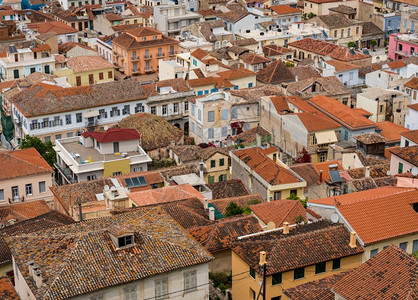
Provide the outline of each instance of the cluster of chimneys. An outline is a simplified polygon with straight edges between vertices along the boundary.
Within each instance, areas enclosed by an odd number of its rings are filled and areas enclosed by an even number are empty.
[[[208,205],[208,199],[206,198],[204,198],[204,209],[207,211],[209,211],[209,219],[213,221],[215,220],[215,209],[212,207],[209,208]]]
[[[33,279],[35,283],[37,288],[40,288],[42,285],[42,275],[38,265],[37,266],[33,260],[32,260],[28,262],[29,274]]]

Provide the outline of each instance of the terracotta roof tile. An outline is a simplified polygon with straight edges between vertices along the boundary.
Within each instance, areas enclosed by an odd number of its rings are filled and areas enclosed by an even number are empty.
[[[348,71],[349,70],[359,69],[361,67],[347,62],[343,62],[336,60],[331,60],[326,62],[326,63],[335,67],[336,72]]]
[[[304,163],[300,164],[295,164],[291,166],[291,169],[300,176],[307,182],[308,187],[319,184],[319,174],[317,170],[313,165],[312,163]]]
[[[232,45],[243,47],[253,45],[258,45],[258,42],[253,38],[249,38],[247,39],[241,39],[230,42],[232,43]]]
[[[370,170],[370,177],[374,178],[378,178],[387,176],[387,173],[390,169],[390,163],[383,163],[385,164],[375,165],[369,166]],[[348,170],[348,173],[352,179],[357,179],[365,177],[365,173],[366,167],[361,167],[363,168],[355,168]]]
[[[212,253],[229,249],[231,242],[235,240],[239,236],[245,235],[262,231],[262,230],[257,219],[250,215],[246,216],[237,216],[219,220],[213,224],[205,226],[190,228],[188,231],[203,247]]]
[[[414,104],[408,105],[408,108],[412,109],[416,111],[418,111],[418,103],[416,103]]]
[[[212,199],[218,199],[234,197],[244,196],[249,194],[242,182],[239,180],[234,179],[230,180],[216,183],[208,184],[207,185],[212,191]]]
[[[356,9],[352,7],[340,4],[336,7],[329,8],[330,11],[332,11],[345,14],[356,14]]]
[[[235,90],[231,90],[228,92],[232,95],[240,97],[248,101],[249,102],[259,102],[261,97],[266,96],[277,96],[282,95],[282,91],[278,87],[271,85],[262,85],[260,86],[253,87],[251,88],[247,88]]]
[[[315,84],[320,87],[321,91],[321,95],[334,96],[349,94],[350,92],[344,85],[344,84],[339,81],[337,77],[333,76],[327,77],[318,77],[310,78],[289,83],[287,87],[287,94],[295,95],[306,98],[317,93],[311,93],[309,87]]]
[[[267,45],[263,46],[263,52],[266,57],[276,56],[285,54],[286,53],[293,53],[294,51],[284,47],[279,46],[279,45],[274,44],[272,45]]]
[[[237,157],[251,168],[255,172],[270,184],[273,185],[287,184],[292,183],[296,183],[301,181],[298,177],[289,170],[279,165],[272,160],[266,156],[261,152],[261,148],[255,147],[235,151],[234,153]]]
[[[255,143],[257,134],[259,134],[263,139],[272,135],[266,130],[260,126],[258,126],[248,130],[244,131],[236,136],[236,141],[245,145],[251,145]]]
[[[418,145],[414,146],[413,146],[398,148],[394,148],[389,150],[392,154],[397,156],[410,163],[415,166],[418,166]]]
[[[231,202],[237,203],[236,204],[241,207],[244,208],[248,205],[249,202],[254,201],[263,202],[263,201],[262,197],[258,194],[252,194],[246,195],[248,194],[244,195],[243,195],[235,197],[231,197],[216,199],[211,200],[210,203],[212,203],[217,210],[223,214],[227,213],[226,212],[226,208],[230,205]]]
[[[417,280],[418,264],[417,260],[396,246],[390,246],[358,267],[336,282],[333,287],[334,292],[344,298],[348,299],[358,299],[367,297],[369,299],[401,299],[410,300],[418,298],[418,287]]]
[[[407,65],[404,61],[400,60],[398,60],[394,61],[385,63],[392,69],[396,69],[401,68],[407,66]]]
[[[404,86],[412,89],[418,90],[418,77],[414,77],[406,83],[405,84]]]
[[[80,72],[84,72],[100,70],[105,69],[113,69],[113,68],[112,64],[103,58],[99,56],[79,56],[75,57],[68,57],[67,60],[67,66],[77,73]]]
[[[12,179],[13,178],[28,176],[41,174],[50,173],[52,174],[53,170],[50,166],[37,151],[35,148],[28,148],[28,149],[9,151],[0,152],[0,164],[2,169],[8,172],[0,172],[0,180]]]
[[[250,76],[255,76],[255,73],[251,71],[244,68],[240,68],[238,69],[225,71],[217,73],[220,76],[224,78],[229,80],[233,80],[242,78]]]
[[[0,277],[0,299],[15,300],[19,300],[21,299],[14,288],[12,284],[7,276],[2,276],[4,277]]]
[[[139,209],[109,217],[99,218],[35,233],[8,238],[7,242],[10,247],[17,266],[32,292],[37,299],[47,299],[54,300],[70,298],[100,290],[140,280],[160,274],[212,261],[213,257],[200,245],[161,208],[153,207],[146,209]],[[131,228],[134,233],[134,244],[125,248],[117,249],[110,236],[110,231],[116,226],[125,226]],[[43,283],[41,288],[37,288],[34,281],[30,279],[27,264],[32,259],[42,272]]]
[[[312,164],[317,171],[319,175],[321,169],[323,172],[323,180],[326,181],[330,180],[329,167],[331,165],[337,165],[337,170],[339,171],[343,171],[343,167],[341,165],[338,161],[328,161],[324,162],[321,162]]]
[[[377,130],[381,130],[380,134],[389,142],[396,142],[401,140],[401,132],[407,132],[406,128],[397,124],[387,121],[382,121],[384,122],[380,122],[376,123],[377,126]]]
[[[112,40],[112,42],[126,49],[137,49],[150,47],[154,47],[162,45],[174,45],[180,42],[176,40],[162,34],[162,38],[155,39],[143,41],[144,40],[137,41],[136,38],[141,37],[152,35],[159,35],[162,33],[155,29],[147,27],[141,27],[137,28],[131,29],[121,34],[117,37]]]
[[[355,136],[354,139],[363,144],[369,145],[379,143],[385,143],[388,141],[383,136],[375,132],[370,132],[372,133],[367,133]]]
[[[321,15],[317,17],[326,25],[324,26],[328,27],[330,29],[346,27],[352,26],[357,23],[356,22],[346,17],[345,15],[341,14],[330,14],[326,15]]]
[[[47,203],[43,200],[35,200],[37,201],[32,201],[12,204],[8,205],[0,206],[0,222],[5,226],[13,223],[20,222],[27,219],[33,218],[40,215],[51,211],[51,209]],[[9,222],[13,220],[12,223]]]
[[[367,245],[375,242],[418,232],[418,220],[416,216],[416,212],[410,206],[418,201],[418,191],[414,189],[399,188],[393,187],[384,187],[381,188],[327,198],[312,200],[308,202],[314,204],[335,205],[336,202],[339,211],[364,243]],[[369,218],[372,214],[373,218]]]
[[[257,72],[257,80],[258,80],[266,84],[278,84],[284,82],[291,82],[295,80],[295,77],[286,65],[280,60],[276,60]]]
[[[414,130],[406,131],[400,133],[400,135],[404,136],[407,139],[412,141],[413,142],[418,144],[418,129]]]
[[[54,33],[58,35],[65,34],[74,33],[78,32],[77,30],[66,24],[60,21],[50,21],[48,22],[32,23],[28,23],[27,25],[29,29],[36,30],[41,34],[49,33],[50,32]]]
[[[333,224],[329,221],[324,220],[296,227],[290,229],[290,233],[285,235],[281,230],[277,230],[249,237],[243,238],[234,243],[232,250],[252,268],[259,272],[259,251],[266,251],[267,266],[267,275],[273,274],[311,265],[318,263],[361,253],[365,250],[358,244],[356,248],[349,247],[350,234],[343,224]]]
[[[289,68],[289,70],[294,76],[296,80],[296,76],[298,80],[298,81],[312,78],[318,78],[322,77],[320,73],[313,67],[309,65],[305,66],[297,66]]]
[[[267,63],[271,62],[271,60],[260,55],[258,55],[254,53],[247,52],[241,55],[240,54],[240,59],[245,63],[250,64],[254,64]]]
[[[281,15],[289,14],[302,13],[302,11],[298,9],[291,7],[287,5],[276,5],[271,7],[271,10],[275,12],[276,14]]]
[[[71,50],[75,48],[75,47],[79,47],[84,49],[94,51],[94,50],[86,45],[74,42],[66,42],[68,43],[63,43],[58,46],[58,49],[60,53],[66,53]]]
[[[285,96],[278,96],[274,97],[270,97],[270,101],[271,101],[278,114],[285,114],[290,112],[290,109],[287,101],[286,100],[287,97]]]
[[[133,140],[139,140],[140,136],[138,132],[134,129],[115,128],[111,128],[104,132],[92,131],[87,131],[83,133],[82,134],[83,137],[87,138],[91,137],[91,138],[96,140],[101,143],[108,143],[116,141]]]
[[[255,215],[260,219],[266,224],[270,222],[274,222],[276,228],[283,226],[283,222],[289,222],[289,224],[295,224],[295,217],[302,216],[305,221],[307,220],[306,212],[302,204],[299,200],[278,200],[276,201],[266,202],[249,206],[254,215]]]
[[[300,120],[308,131],[311,132],[327,130],[340,128],[342,126],[341,125],[331,119],[327,117],[322,116],[322,114],[316,114],[309,112],[303,112],[295,115],[300,119]]]

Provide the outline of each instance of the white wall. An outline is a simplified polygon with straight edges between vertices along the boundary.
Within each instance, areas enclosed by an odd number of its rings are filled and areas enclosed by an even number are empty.
[[[406,116],[405,121],[405,127],[411,130],[413,130],[418,129],[418,111],[409,108],[409,114]]]

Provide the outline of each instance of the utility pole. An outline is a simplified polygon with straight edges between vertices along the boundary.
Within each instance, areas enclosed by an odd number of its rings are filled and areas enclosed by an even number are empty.
[[[263,298],[263,300],[266,300],[266,269],[267,265],[266,260],[266,253],[265,251],[261,251],[260,254],[260,259],[259,264],[263,271],[262,272],[263,280],[258,294],[256,299],[258,300],[260,295],[261,293]]]

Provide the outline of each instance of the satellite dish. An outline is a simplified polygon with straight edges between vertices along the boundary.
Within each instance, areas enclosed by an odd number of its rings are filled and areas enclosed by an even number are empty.
[[[331,221],[334,223],[338,223],[339,219],[339,216],[337,214],[333,214],[331,217]]]
[[[415,166],[414,166],[411,171],[411,173],[413,176],[417,176],[418,174],[418,168]]]

